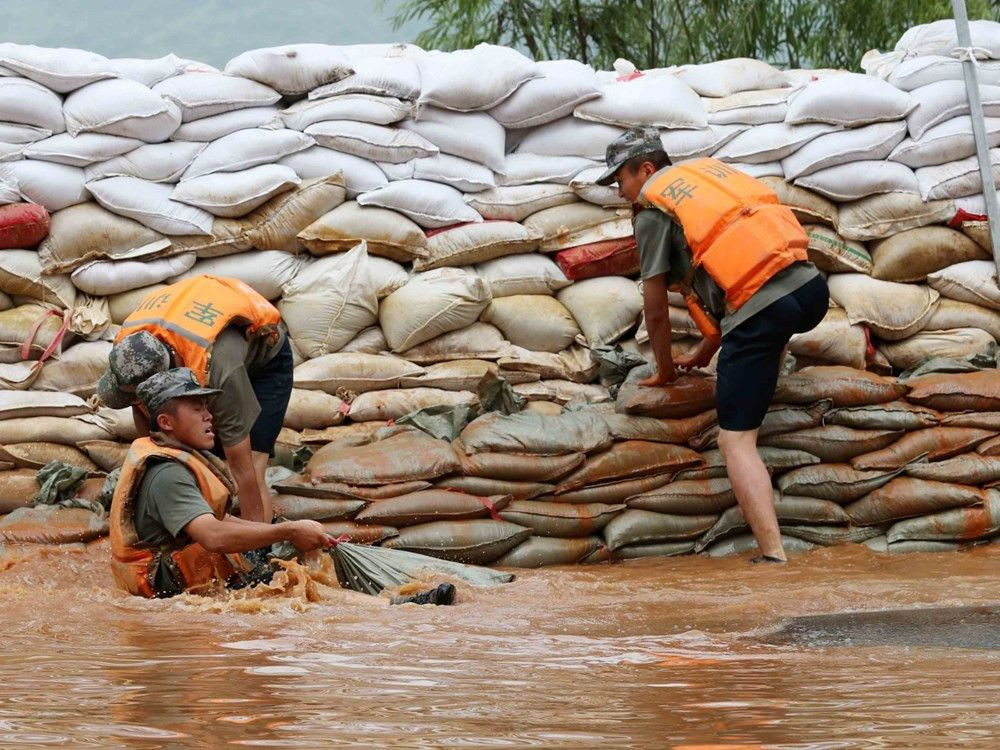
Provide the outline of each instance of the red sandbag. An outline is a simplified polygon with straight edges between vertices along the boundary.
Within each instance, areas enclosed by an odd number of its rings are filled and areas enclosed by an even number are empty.
[[[50,218],[48,212],[43,206],[32,203],[15,203],[0,207],[0,249],[31,249],[36,247],[47,237],[50,226]]]
[[[557,252],[554,259],[569,280],[580,280],[604,276],[630,276],[640,272],[640,264],[636,241],[632,236],[621,238],[601,241],[574,247]]]

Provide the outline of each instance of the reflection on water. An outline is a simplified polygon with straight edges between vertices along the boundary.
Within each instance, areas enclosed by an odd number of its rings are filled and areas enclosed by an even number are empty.
[[[514,583],[495,590],[465,590],[453,608],[387,607],[383,601],[346,598],[319,605],[272,598],[251,613],[246,602],[197,600],[148,602],[121,597],[110,589],[105,542],[88,547],[7,551],[0,563],[0,598],[5,627],[0,664],[0,747],[307,747],[514,747],[789,748],[998,747],[1000,651],[974,647],[913,646],[894,640],[848,646],[833,639],[808,643],[771,637],[787,617],[843,611],[938,605],[977,605],[997,602],[998,546],[963,553],[884,557],[856,547],[816,550],[783,568],[750,566],[745,561],[681,558],[523,572]]]

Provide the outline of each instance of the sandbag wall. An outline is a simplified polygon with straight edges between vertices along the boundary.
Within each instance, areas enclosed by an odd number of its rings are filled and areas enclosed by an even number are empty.
[[[562,419],[565,404],[590,403],[601,418],[612,418],[610,394],[599,382],[594,347],[616,343],[649,357],[629,214],[613,190],[594,186],[606,144],[632,123],[658,126],[674,160],[713,155],[768,181],[809,229],[811,256],[829,277],[834,305],[823,325],[792,343],[800,365],[842,365],[890,374],[937,356],[962,357],[983,352],[1000,337],[1000,292],[990,254],[960,67],[947,27],[935,23],[906,33],[894,53],[864,60],[871,76],[835,71],[779,71],[759,61],[736,60],[665,70],[596,72],[574,61],[532,62],[513,50],[485,45],[453,53],[426,52],[409,45],[299,45],[247,52],[220,70],[171,56],[157,60],[111,60],[86,52],[0,44],[0,204],[0,317],[0,380],[13,411],[0,424],[0,445],[22,452],[12,456],[7,511],[28,502],[33,468],[56,456],[99,473],[115,466],[134,433],[130,415],[88,405],[118,324],[158,285],[201,272],[240,278],[277,304],[289,327],[296,357],[295,389],[280,447],[286,457],[300,448],[369,440],[385,422],[430,405],[476,405],[476,386],[486,372],[501,373],[528,402],[526,419]],[[685,536],[611,543],[606,537],[644,507],[593,510],[586,535],[538,532],[524,543],[553,551],[552,538],[590,539],[542,560],[564,562],[602,538],[587,554],[663,553],[687,547],[710,527],[686,526]],[[514,503],[563,502],[560,482],[602,455],[614,464],[625,449],[602,444],[553,454],[581,457],[552,468],[472,469],[471,478],[548,484],[539,491],[491,492],[479,482],[450,488],[474,497],[514,496]],[[683,445],[713,425],[709,405],[703,403],[693,425],[660,425],[670,439],[626,432],[611,437],[649,442],[653,466],[626,475],[631,482],[699,470],[660,463],[663,445]],[[976,47],[991,57],[978,66],[991,139],[1000,109],[1000,26],[975,22]],[[478,526],[504,521],[531,529],[531,511],[501,510],[479,506]],[[345,484],[334,499],[378,507],[370,491],[332,474],[322,481]],[[679,305],[670,312],[679,350],[696,342],[697,330]],[[648,483],[597,496],[610,508],[657,488]],[[627,481],[600,472],[573,491]],[[470,478],[464,465],[433,478],[441,483]],[[14,408],[34,392],[46,392],[27,412]],[[693,446],[711,452],[703,435]]]

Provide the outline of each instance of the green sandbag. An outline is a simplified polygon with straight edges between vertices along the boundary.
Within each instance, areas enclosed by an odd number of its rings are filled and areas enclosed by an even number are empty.
[[[594,536],[571,538],[532,536],[494,563],[498,567],[534,568],[553,565],[566,565],[579,563],[603,547],[603,542],[600,537]]]
[[[618,560],[639,559],[651,557],[665,557],[685,555],[695,551],[695,546],[693,542],[663,542],[658,543],[630,545],[617,549],[613,554],[614,559]]]
[[[583,537],[597,533],[602,529],[617,515],[625,509],[624,505],[613,505],[597,503],[575,504],[535,501],[530,500],[512,502],[498,513],[505,520],[532,529],[534,535],[552,537]]]
[[[723,540],[714,544],[705,551],[711,557],[722,557],[736,555],[748,552],[757,552],[759,548],[756,540],[752,534],[744,534]],[[781,540],[784,550],[788,553],[812,550],[818,545],[798,538],[782,535]]]
[[[402,549],[448,560],[479,565],[487,565],[494,562],[529,537],[532,530],[507,522],[488,519],[462,521],[438,521],[400,529],[399,536],[386,541],[383,546],[394,549]]]
[[[658,542],[694,540],[710,528],[717,521],[718,515],[695,515],[689,516],[657,513],[638,509],[628,509],[612,519],[604,529],[604,538],[609,549],[613,552],[620,548],[628,545]]]

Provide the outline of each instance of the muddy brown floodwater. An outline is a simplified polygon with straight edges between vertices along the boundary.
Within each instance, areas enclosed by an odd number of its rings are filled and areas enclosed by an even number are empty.
[[[1000,602],[1000,544],[959,553],[880,556],[859,545],[821,549],[796,557],[787,567],[748,565],[745,559],[677,558],[522,572],[514,583],[494,589],[462,590],[455,607],[387,607],[383,601],[346,592],[314,605],[292,595],[255,600],[229,598],[142,602],[111,591],[106,541],[88,547],[8,548],[0,555],[0,596],[4,633],[0,649],[0,747],[370,747],[769,748],[1000,748],[1000,652],[983,644],[914,646],[890,637],[886,643],[774,638],[786,617],[853,610],[986,604]]]

